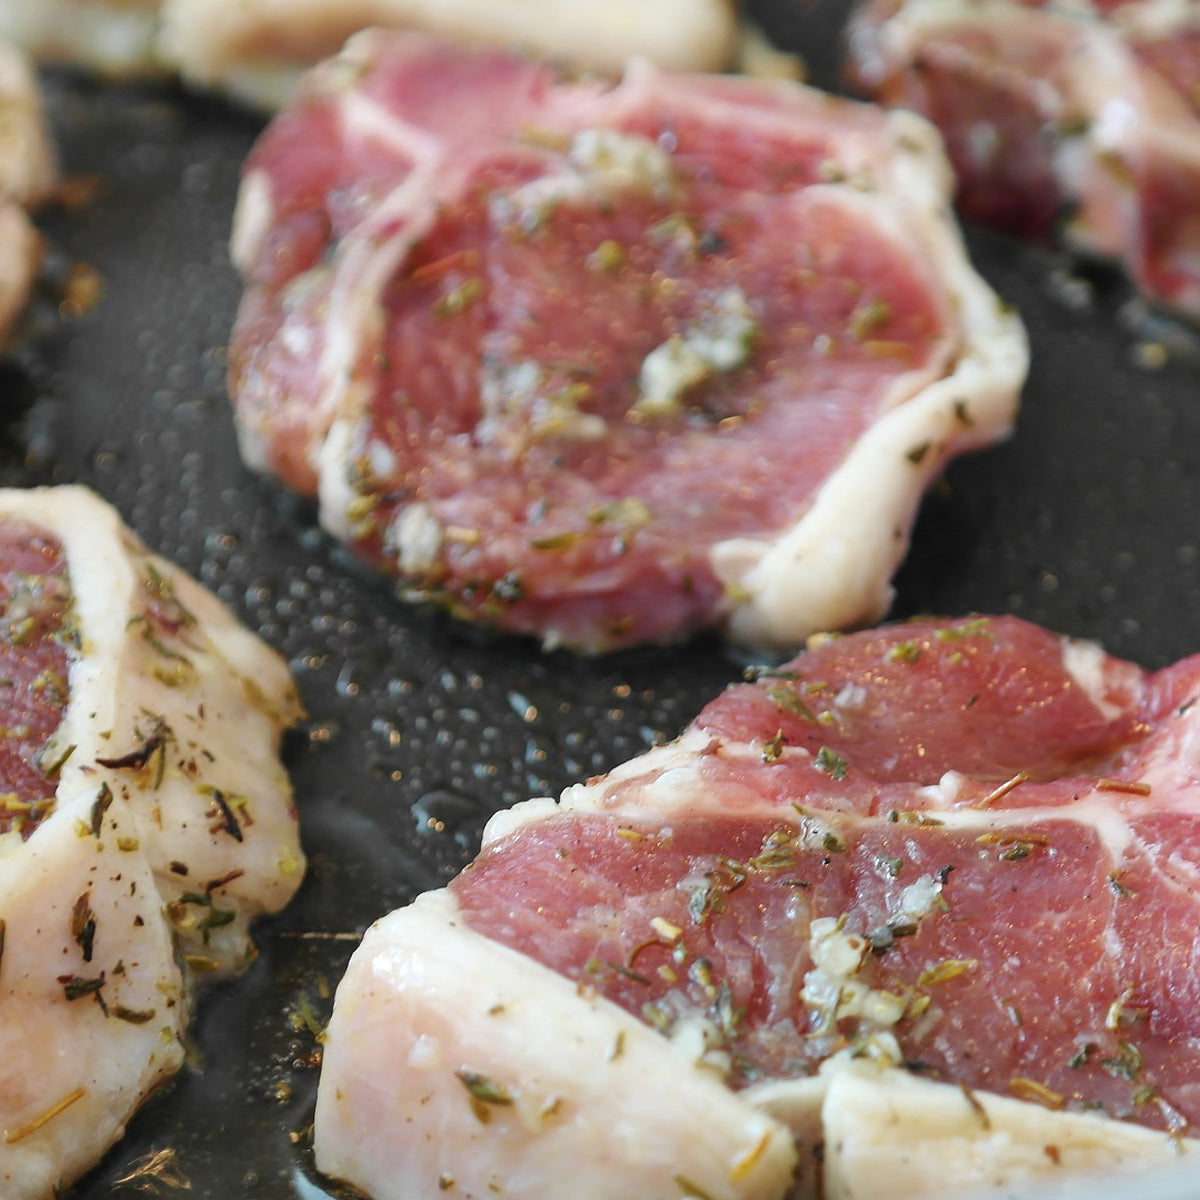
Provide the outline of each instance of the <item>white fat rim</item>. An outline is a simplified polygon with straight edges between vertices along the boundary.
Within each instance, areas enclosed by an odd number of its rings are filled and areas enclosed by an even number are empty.
[[[471,930],[463,923],[451,893],[432,892],[376,923],[363,939],[338,990],[327,1034],[315,1119],[315,1153],[319,1169],[367,1191],[377,1200],[436,1200],[440,1178],[452,1177],[460,1194],[485,1195],[494,1184],[533,1200],[556,1200],[566,1183],[576,1200],[623,1200],[635,1196],[660,1196],[681,1176],[719,1200],[779,1200],[793,1177],[796,1159],[790,1131],[720,1083],[717,1075],[610,1001],[585,993],[556,972]],[[470,1071],[506,1089],[515,1101],[481,1124],[455,1071]]]

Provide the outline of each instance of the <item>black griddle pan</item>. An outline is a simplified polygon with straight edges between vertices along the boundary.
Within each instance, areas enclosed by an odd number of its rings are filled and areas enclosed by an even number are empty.
[[[262,119],[168,85],[106,86],[69,74],[47,74],[48,102],[66,173],[99,181],[90,204],[43,217],[57,273],[74,261],[98,270],[103,293],[94,308],[65,320],[34,313],[32,338],[0,375],[5,417],[0,424],[0,483],[11,486],[81,481],[111,500],[142,539],[201,579],[291,661],[310,717],[287,746],[311,869],[296,903],[257,931],[260,957],[244,977],[201,998],[189,1068],[132,1120],[127,1136],[69,1196],[77,1200],[154,1195],[202,1200],[289,1200],[337,1194],[313,1174],[308,1146],[320,1028],[355,940],[375,917],[450,879],[474,853],[484,820],[496,809],[603,771],[676,732],[746,664],[714,638],[594,660],[541,652],[530,642],[490,636],[403,604],[314,529],[312,510],[240,465],[224,387],[224,350],[240,289],[226,250],[240,166]],[[955,465],[923,506],[892,616],[1011,612],[1155,667],[1200,650],[1200,339],[1192,328],[1149,314],[1115,272],[1080,267],[1058,253],[969,229],[973,257],[994,287],[1024,313],[1034,352],[1016,438]],[[753,4],[765,29],[784,47],[805,51],[815,80],[835,87],[844,0]],[[166,1173],[136,1175],[152,1154],[172,1151]]]

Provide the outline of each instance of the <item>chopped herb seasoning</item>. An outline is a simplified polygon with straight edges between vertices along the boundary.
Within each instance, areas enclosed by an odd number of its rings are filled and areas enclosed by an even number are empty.
[[[180,931],[196,931],[201,933],[206,943],[211,930],[233,923],[236,919],[236,911],[216,908],[210,890],[203,893],[185,892],[166,906],[167,916]]]
[[[1068,1066],[1074,1069],[1080,1069],[1087,1063],[1096,1048],[1093,1043],[1085,1043],[1068,1061]]]
[[[938,629],[935,634],[936,639],[943,642],[947,642],[970,637],[991,637],[990,628],[990,618],[980,617],[969,620],[963,623],[944,626]]]
[[[481,297],[484,289],[483,281],[477,277],[472,277],[458,284],[445,293],[434,304],[434,314],[438,317],[446,317],[456,315],[466,310]]]
[[[587,258],[587,264],[590,269],[597,272],[611,274],[619,270],[625,264],[626,258],[624,249],[619,242],[613,239],[604,239]]]
[[[52,739],[45,744],[37,755],[36,764],[39,770],[48,778],[56,778],[60,773],[62,768],[77,748],[73,743],[62,747]]]
[[[762,761],[767,764],[775,763],[781,757],[784,741],[782,731],[777,731],[773,737],[764,741],[761,753]]]
[[[95,916],[90,907],[90,891],[78,897],[72,909],[71,930],[72,938],[80,947],[84,963],[92,962],[93,945],[96,928]]]
[[[892,319],[893,312],[891,305],[881,299],[870,299],[859,305],[850,316],[849,331],[852,338],[856,341],[862,341],[870,335],[877,332]]]
[[[779,829],[767,835],[764,839],[759,853],[748,860],[747,864],[752,870],[760,872],[770,872],[789,869],[796,865],[796,858],[793,833],[789,830]]]
[[[165,747],[170,734],[169,728],[160,717],[154,717],[151,732],[143,740],[139,747],[125,755],[109,758],[96,757],[97,764],[110,769],[125,770],[146,771],[151,778],[151,786],[156,789],[161,785],[165,772]]]
[[[530,544],[531,548],[541,551],[550,551],[566,549],[576,544],[584,537],[583,533],[576,531],[565,531],[559,533],[531,539]]]
[[[777,708],[798,717],[803,720],[815,723],[815,717],[810,708],[802,701],[793,688],[781,683],[769,685],[766,689],[767,699]]]
[[[747,868],[734,860],[722,857],[706,876],[704,882],[693,886],[689,889],[688,908],[689,919],[693,925],[705,924],[710,914],[718,914],[725,911],[725,897],[743,885],[747,877]]]
[[[983,1129],[990,1130],[991,1124],[989,1116],[973,1090],[965,1084],[960,1084],[960,1088],[965,1099],[980,1123]]]
[[[210,832],[222,831],[230,835],[235,841],[240,843],[244,841],[242,829],[234,813],[233,809],[220,789],[214,787],[210,790],[216,812],[214,825],[210,826]]]
[[[93,837],[99,837],[101,832],[103,819],[113,800],[113,795],[107,784],[101,784],[97,797],[91,806],[90,819],[90,831]]]
[[[1019,1099],[1035,1102],[1049,1109],[1059,1109],[1063,1107],[1065,1099],[1061,1094],[1038,1082],[1024,1077],[1013,1077],[1010,1081],[1009,1090]]]
[[[918,978],[918,985],[922,987],[931,987],[947,982],[979,967],[978,959],[949,959],[941,962],[923,971]]]
[[[1115,1055],[1101,1060],[1101,1066],[1112,1076],[1132,1083],[1137,1081],[1143,1065],[1142,1054],[1133,1043],[1123,1040],[1119,1040],[1119,1052]]]
[[[145,1010],[137,1010],[128,1008],[122,1005],[115,1005],[110,1008],[110,1015],[115,1018],[133,1024],[138,1025],[147,1023],[155,1017],[155,1010],[151,1009]]]
[[[1124,898],[1128,898],[1134,896],[1134,892],[1123,884],[1119,878],[1121,871],[1113,871],[1108,874],[1107,879],[1110,888],[1117,897]]]
[[[979,800],[974,807],[980,808],[985,807],[1006,796],[1018,786],[1029,779],[1028,772],[1021,771],[999,785]]]
[[[893,879],[899,875],[904,863],[904,859],[900,856],[895,857],[879,854],[875,860],[877,865],[886,876]]]
[[[887,652],[886,656],[887,661],[913,664],[919,660],[921,652],[921,647],[916,641],[906,640],[895,644]]]
[[[70,1002],[89,996],[95,996],[103,1010],[105,1005],[101,995],[101,990],[105,984],[106,977],[103,971],[98,977],[86,978],[74,975],[66,975],[57,977],[57,982],[63,987],[65,999]]]
[[[454,1072],[467,1091],[472,1101],[472,1110],[481,1123],[487,1123],[491,1118],[491,1106],[510,1106],[515,1102],[512,1094],[487,1076],[464,1070]]]
[[[826,746],[822,746],[817,753],[815,760],[815,766],[836,781],[842,780],[846,775],[848,767],[845,759]]]

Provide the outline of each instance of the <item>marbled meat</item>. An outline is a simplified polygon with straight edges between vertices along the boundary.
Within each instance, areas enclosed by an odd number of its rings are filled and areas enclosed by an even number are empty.
[[[865,6],[854,21],[850,43],[852,77],[879,101],[924,113],[941,129],[960,180],[959,201],[965,214],[1041,239],[1060,232],[1079,250],[1119,261],[1147,297],[1200,318],[1200,264],[1196,197],[1200,188],[1200,11],[1195,4],[1153,0],[879,0]]]
[[[456,614],[590,652],[670,639],[715,623],[742,641],[796,646],[810,631],[878,618],[922,492],[951,456],[1007,434],[1027,363],[1022,327],[973,271],[946,211],[949,178],[934,132],[924,122],[784,83],[666,74],[640,61],[618,82],[562,83],[543,63],[446,47],[420,37],[368,32],[318,71],[258,143],[245,168],[232,246],[248,285],[231,343],[231,389],[245,458],[320,500],[322,523],[414,597],[438,602]]]
[[[318,1163],[377,1197],[433,1197],[445,1178],[463,1195],[555,1196],[566,1178],[604,1176],[586,1195],[782,1197],[798,1170],[800,1195],[816,1194],[820,1146],[834,1196],[925,1196],[1042,1171],[1172,1157],[1200,1116],[1200,949],[1195,902],[1200,871],[1200,656],[1152,673],[1010,617],[915,623],[823,641],[785,666],[725,692],[679,738],[553,800],[535,800],[492,819],[479,858],[448,887],[379,922],[352,961],[330,1027],[316,1126]],[[907,1146],[894,1112],[874,1129],[838,1106],[867,1077],[904,1117]],[[887,1159],[921,1161],[920,1137],[959,1145],[949,1158],[929,1157],[913,1190],[896,1190]],[[707,1082],[685,1130],[662,1117],[699,1076]],[[920,1127],[924,1103],[967,1126]],[[537,1023],[543,993],[560,1023]],[[789,1136],[754,1121],[767,1114],[786,1124]],[[436,941],[441,965],[427,969],[424,948]],[[863,1168],[874,1131],[884,1148]]]

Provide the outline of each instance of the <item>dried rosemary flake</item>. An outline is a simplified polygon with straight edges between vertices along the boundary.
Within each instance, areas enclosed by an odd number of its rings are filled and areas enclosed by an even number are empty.
[[[57,745],[52,739],[43,746],[36,759],[36,767],[48,778],[56,778],[60,773],[62,768],[76,749],[76,744],[71,744],[64,746]]]
[[[1108,1030],[1115,1031],[1133,1024],[1147,1016],[1145,1010],[1129,1007],[1128,1002],[1133,994],[1133,986],[1126,986],[1119,997],[1112,1002],[1106,1015],[1105,1025]]]
[[[437,300],[434,306],[434,313],[438,318],[456,315],[464,311],[480,298],[484,289],[483,280],[473,276],[452,288]]]
[[[1140,796],[1149,796],[1152,792],[1151,785],[1144,782],[1126,781],[1107,778],[1100,778],[1096,784],[1096,790],[1101,791],[1107,791],[1127,793]]]
[[[113,795],[107,784],[101,784],[96,800],[92,804],[90,814],[90,831],[93,837],[99,837],[100,835],[104,816],[113,801]]]
[[[986,617],[980,617],[971,619],[965,622],[942,627],[937,630],[934,636],[938,641],[947,642],[970,637],[991,637],[990,628],[991,619]]]
[[[968,971],[977,969],[979,965],[978,959],[947,959],[925,970],[918,978],[918,985],[924,987],[934,986],[954,979]]]
[[[771,1143],[773,1133],[769,1130],[764,1132],[756,1144],[740,1155],[734,1160],[729,1173],[729,1181],[736,1184],[746,1178],[762,1158]]]
[[[37,1131],[86,1095],[86,1089],[80,1085],[45,1111],[16,1130],[5,1131],[5,1142],[10,1145],[19,1142]]]
[[[1065,1099],[1061,1094],[1038,1082],[1025,1077],[1013,1077],[1009,1084],[1009,1090],[1019,1099],[1030,1101],[1040,1104],[1044,1107],[1052,1109],[1062,1109]]]
[[[1112,1076],[1132,1083],[1137,1081],[1138,1076],[1142,1070],[1143,1060],[1141,1052],[1132,1043],[1122,1040],[1119,1044],[1119,1053],[1115,1056],[1101,1060],[1101,1066]]]
[[[999,785],[979,800],[973,807],[980,808],[988,806],[1007,795],[1017,787],[1029,779],[1028,772],[1021,771]]]
[[[681,1195],[692,1200],[715,1200],[711,1193],[707,1192],[698,1185],[683,1175],[676,1175],[674,1179],[676,1184],[680,1189]]]
[[[220,789],[213,787],[210,792],[216,811],[214,818],[215,824],[210,827],[210,832],[222,831],[230,835],[235,841],[240,843],[244,841],[242,829],[230,803]]]
[[[875,862],[888,877],[894,879],[899,875],[905,860],[901,857],[892,857],[881,854],[877,854]]]
[[[117,1019],[133,1024],[146,1024],[155,1017],[155,1009],[141,1010],[129,1009],[123,1005],[115,1005],[110,1008],[110,1015]]]
[[[870,299],[859,305],[850,316],[849,331],[852,338],[856,341],[861,341],[877,331],[891,320],[893,313],[892,306],[882,299]]]
[[[577,543],[584,535],[578,531],[565,531],[559,533],[531,539],[530,544],[531,548],[541,551],[551,551],[569,548]]]
[[[587,265],[591,270],[603,273],[612,273],[617,271],[624,265],[626,258],[624,249],[619,242],[613,239],[604,239],[587,258]]]
[[[761,758],[764,763],[769,764],[776,762],[782,755],[784,740],[782,731],[777,731],[773,737],[764,740],[761,753]]]
[[[1000,858],[1005,861],[1019,861],[1029,856],[1033,852],[1034,847],[1031,843],[1023,842],[1015,842],[1000,854]]]
[[[811,710],[799,697],[794,689],[782,683],[771,684],[766,689],[766,697],[774,706],[803,720],[815,723],[815,717]]]
[[[92,995],[98,996],[105,983],[105,975],[102,971],[100,976],[92,978],[85,978],[73,975],[60,976],[57,980],[63,987],[65,999],[70,1002]]]
[[[1068,1061],[1068,1066],[1073,1069],[1081,1069],[1088,1061],[1095,1049],[1094,1043],[1085,1043]]]
[[[911,1020],[915,1020],[924,1014],[930,1007],[932,1003],[932,998],[927,995],[914,995],[909,1002],[904,1014],[905,1017]]]
[[[960,1088],[965,1099],[980,1123],[983,1129],[990,1130],[991,1126],[990,1118],[982,1104],[973,1090],[965,1084],[960,1084]]]
[[[1118,897],[1127,898],[1134,896],[1136,894],[1121,882],[1119,878],[1120,874],[1119,870],[1108,873],[1107,880],[1110,888]]]
[[[90,907],[90,892],[85,892],[78,897],[73,907],[71,922],[71,934],[73,939],[80,947],[84,963],[92,961],[94,939],[96,930],[95,916]]]
[[[477,1073],[463,1070],[454,1072],[456,1076],[465,1087],[470,1097],[472,1112],[481,1123],[485,1124],[490,1121],[492,1107],[512,1106],[515,1098],[506,1090],[488,1077]]]
[[[828,774],[834,781],[841,781],[846,775],[848,767],[845,759],[828,747],[822,745],[817,754],[815,760],[816,768]]]
[[[911,664],[915,663],[920,659],[921,647],[916,641],[906,640],[897,643],[888,650],[885,656],[887,661]]]

